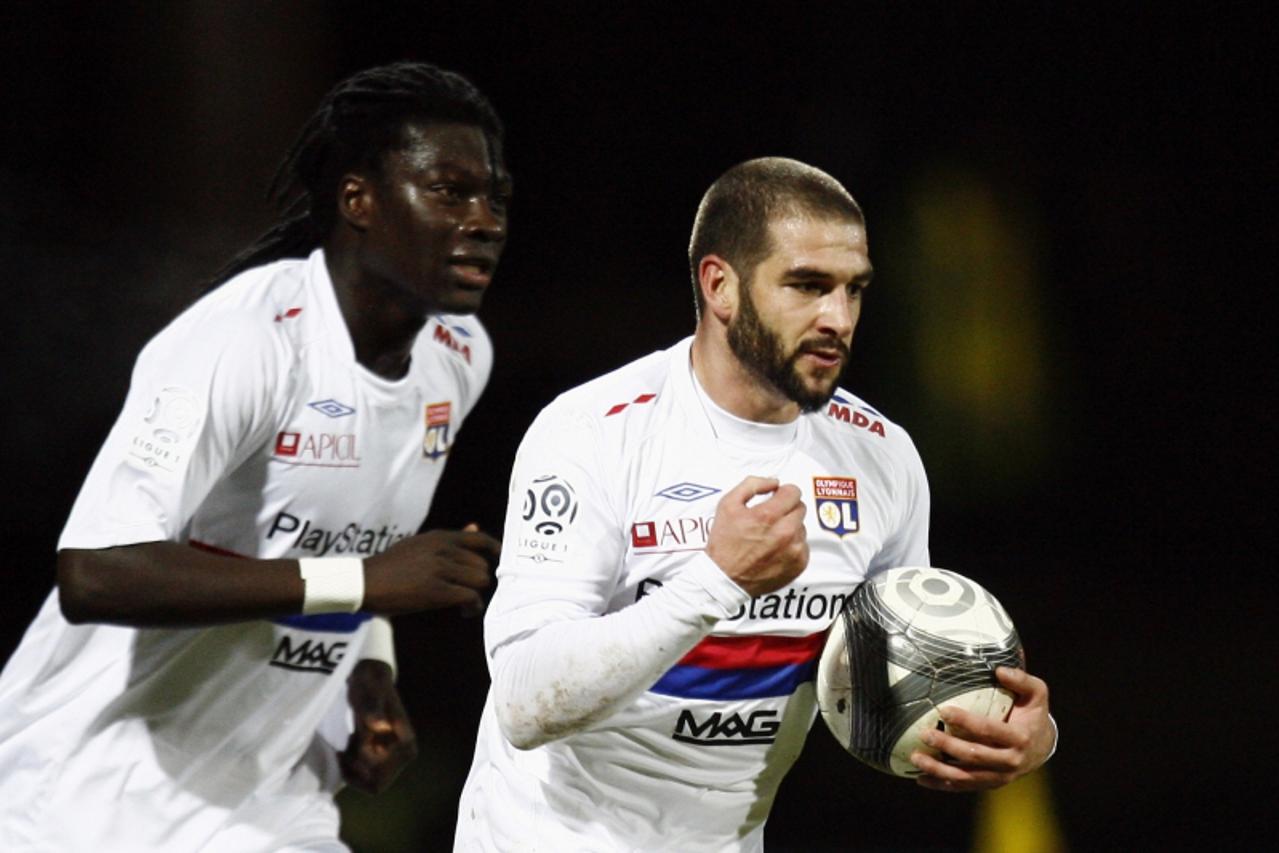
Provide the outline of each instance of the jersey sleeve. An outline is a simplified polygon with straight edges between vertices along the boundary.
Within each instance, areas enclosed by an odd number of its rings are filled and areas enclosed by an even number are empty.
[[[931,566],[929,545],[930,492],[925,471],[917,449],[905,432],[900,435],[901,445],[896,455],[898,461],[897,506],[897,522],[881,550],[873,559],[869,568],[870,574],[890,568],[902,566]]]
[[[93,463],[59,541],[58,548],[100,548],[162,540],[180,541],[192,516],[219,478],[269,439],[277,421],[272,406],[287,375],[287,347],[258,319],[233,315],[199,319],[184,315],[150,342],[138,357],[122,411]]]
[[[626,477],[624,460],[611,456],[588,418],[550,408],[534,422],[518,452],[511,481],[497,591],[486,613],[485,634],[498,721],[508,740],[525,749],[599,724],[654,684],[663,673],[715,626],[750,598],[707,557],[701,554],[679,575],[633,604],[611,613],[606,612],[621,574],[625,548],[621,494]]]
[[[560,619],[582,618],[603,613],[619,573],[624,544],[617,508],[604,477],[605,463],[600,457],[599,440],[585,417],[547,409],[534,421],[517,452],[510,482],[497,592],[487,611],[486,634],[491,647]]]

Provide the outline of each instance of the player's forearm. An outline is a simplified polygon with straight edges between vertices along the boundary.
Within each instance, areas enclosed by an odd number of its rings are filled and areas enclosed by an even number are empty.
[[[630,703],[711,630],[715,619],[679,618],[661,607],[664,589],[619,612],[603,616],[551,624],[497,651],[493,688],[498,720],[507,739],[519,749],[529,749],[584,729],[603,720]]]
[[[607,615],[552,623],[494,650],[493,685],[496,713],[506,738],[519,749],[532,748],[596,725],[632,702],[749,596],[726,580],[708,559],[692,570],[623,609]]]
[[[296,559],[263,560],[221,556],[173,542],[153,542],[102,549],[64,549],[57,554],[57,572],[60,602],[65,617],[73,623],[96,622],[140,627],[204,625],[301,613],[305,590]]]

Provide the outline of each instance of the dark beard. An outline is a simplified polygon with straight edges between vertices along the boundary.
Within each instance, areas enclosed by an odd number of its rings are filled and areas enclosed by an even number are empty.
[[[757,311],[750,293],[750,282],[741,281],[741,301],[738,313],[727,329],[727,341],[733,353],[751,372],[771,385],[789,399],[798,404],[803,413],[817,412],[829,400],[838,384],[838,377],[825,389],[813,390],[806,386],[796,368],[797,361],[807,348],[828,347],[841,349],[847,362],[847,352],[843,342],[826,340],[805,342],[789,355],[784,352],[782,344],[775,332],[764,324]]]

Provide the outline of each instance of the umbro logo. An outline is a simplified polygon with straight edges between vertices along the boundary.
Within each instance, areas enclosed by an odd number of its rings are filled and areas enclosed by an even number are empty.
[[[689,482],[682,482],[667,487],[657,492],[656,496],[683,502],[693,502],[720,492],[720,489],[701,485]]]
[[[311,402],[306,405],[311,408],[331,418],[341,418],[355,413],[355,409],[331,398],[323,400]]]

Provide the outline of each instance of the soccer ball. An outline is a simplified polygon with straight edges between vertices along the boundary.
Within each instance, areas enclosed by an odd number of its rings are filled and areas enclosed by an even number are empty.
[[[908,758],[916,748],[936,756],[939,752],[923,744],[918,735],[931,728],[945,729],[938,710],[952,705],[990,717],[1005,719],[1013,703],[1013,695],[998,684],[993,672],[997,666],[1024,667],[1024,656],[1019,637],[1008,614],[996,599],[976,582],[950,571],[928,567],[903,567],[887,570],[860,584],[846,602],[829,633],[819,662],[816,685],[818,706],[825,722],[840,743],[856,758],[885,773],[907,777],[921,775]]]

